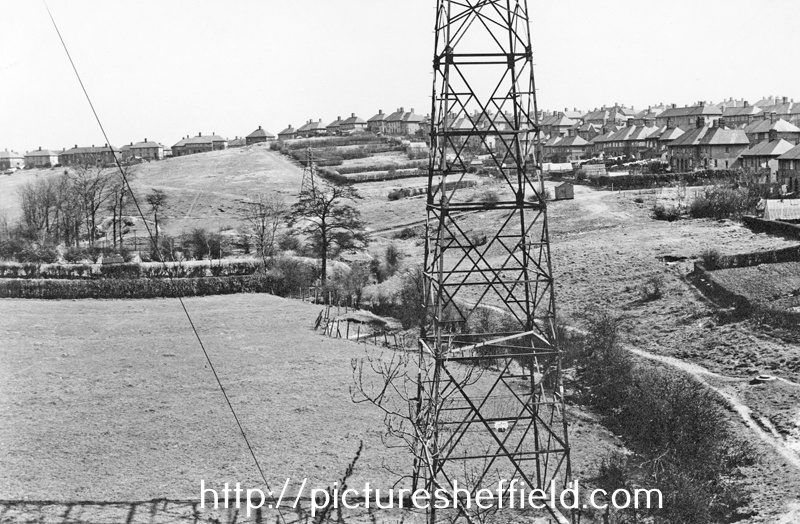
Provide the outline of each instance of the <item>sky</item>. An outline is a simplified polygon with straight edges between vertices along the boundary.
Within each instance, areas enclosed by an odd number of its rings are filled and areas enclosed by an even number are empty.
[[[229,138],[247,135],[260,125],[275,135],[290,124],[297,127],[313,117],[327,123],[354,113],[366,120],[381,109],[388,113],[402,106],[423,115],[430,112],[435,0],[48,0],[48,4],[113,146],[149,139],[170,146],[185,136],[214,133]],[[800,13],[798,0],[606,0],[529,0],[538,104],[541,109],[587,109],[620,103],[640,109],[663,102],[684,105],[703,100],[716,102],[732,97],[752,102],[771,94],[800,99],[800,68],[792,67],[791,53],[800,43],[796,22]],[[0,34],[0,148],[23,152],[40,147],[54,149],[105,144],[42,0],[0,0],[4,24]]]

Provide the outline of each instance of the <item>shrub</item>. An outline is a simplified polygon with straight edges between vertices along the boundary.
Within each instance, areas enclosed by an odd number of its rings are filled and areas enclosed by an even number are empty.
[[[655,203],[652,209],[652,217],[657,220],[663,220],[671,222],[679,219],[680,214],[676,206],[669,205],[665,205],[661,203]]]
[[[220,259],[227,255],[227,247],[223,238],[219,233],[212,233],[203,228],[196,228],[189,234],[189,238],[184,243],[191,256],[196,259]]]
[[[283,251],[293,251],[298,253],[302,251],[302,242],[296,233],[289,232],[285,232],[279,236],[277,244],[279,249]]]
[[[708,270],[718,269],[720,265],[721,260],[721,256],[718,250],[711,248],[706,248],[701,254],[701,258],[703,266]]]
[[[273,292],[280,296],[287,296],[291,293],[301,288],[310,287],[314,282],[315,276],[313,267],[301,260],[289,257],[280,256],[271,260],[269,267],[266,273],[273,283]]]
[[[663,297],[663,277],[660,275],[654,275],[649,278],[641,285],[640,289],[641,299],[644,301],[653,301]]]
[[[384,257],[385,265],[385,273],[387,277],[393,276],[397,271],[402,256],[400,252],[394,244],[390,243],[386,248]]]
[[[694,218],[711,218],[720,219],[732,217],[739,217],[745,213],[753,211],[758,201],[758,196],[751,193],[747,188],[741,187],[736,188],[715,186],[707,188],[701,193],[696,195],[689,206],[689,214]]]
[[[499,201],[499,196],[495,190],[488,189],[481,193],[480,198],[479,196],[480,201],[490,206],[496,205]]]
[[[399,231],[394,234],[394,237],[403,240],[413,238],[417,236],[415,229],[412,227],[405,227]]]

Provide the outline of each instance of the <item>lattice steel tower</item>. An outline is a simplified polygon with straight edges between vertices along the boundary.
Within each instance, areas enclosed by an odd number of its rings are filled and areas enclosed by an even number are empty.
[[[532,59],[529,13],[526,0],[437,0],[434,69],[424,279],[426,320],[420,340],[420,367],[414,424],[416,434],[415,485],[433,490],[439,487],[464,487],[474,493],[480,488],[497,487],[498,479],[517,480],[517,503],[520,489],[562,487],[570,477],[569,448],[555,319],[555,302],[544,193],[539,167],[539,131]],[[462,510],[457,516],[472,522],[476,516]],[[430,510],[429,522],[437,521],[436,510]],[[480,190],[469,186],[475,181],[481,183]],[[560,522],[563,516],[550,511]]]

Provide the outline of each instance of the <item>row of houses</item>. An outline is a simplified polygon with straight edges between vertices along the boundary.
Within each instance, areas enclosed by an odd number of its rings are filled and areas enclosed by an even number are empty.
[[[111,165],[117,160],[124,161],[131,160],[154,161],[173,156],[179,156],[267,142],[276,140],[276,136],[260,127],[245,137],[228,140],[213,133],[205,136],[201,133],[194,137],[184,137],[172,147],[166,147],[160,143],[146,138],[142,141],[125,145],[119,148],[110,145],[81,147],[77,145],[69,149],[63,148],[59,151],[40,148],[23,154],[7,150],[0,152],[0,171],[28,168],[47,168],[55,166],[66,166],[82,164],[90,164]]]
[[[367,120],[362,119],[354,113],[349,117],[343,119],[340,117],[326,125],[320,119],[316,120],[310,119],[304,124],[297,128],[290,124],[285,129],[278,133],[278,140],[289,140],[299,138],[309,138],[321,136],[335,136],[348,134],[361,131],[368,131],[373,133],[400,136],[408,136],[420,133],[429,121],[429,117],[424,117],[415,113],[413,108],[408,111],[401,107],[394,112],[387,114],[381,109],[373,116]]]

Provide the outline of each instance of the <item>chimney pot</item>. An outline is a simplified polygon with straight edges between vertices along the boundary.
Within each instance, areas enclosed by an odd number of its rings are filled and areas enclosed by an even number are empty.
[[[38,149],[40,152],[42,149],[40,145]]]
[[[399,110],[400,112],[404,112],[404,107],[401,106]]]
[[[353,113],[355,112],[351,113],[351,117],[355,117],[355,113]]]
[[[202,135],[201,131],[200,133],[199,131],[198,136],[201,137]]]

